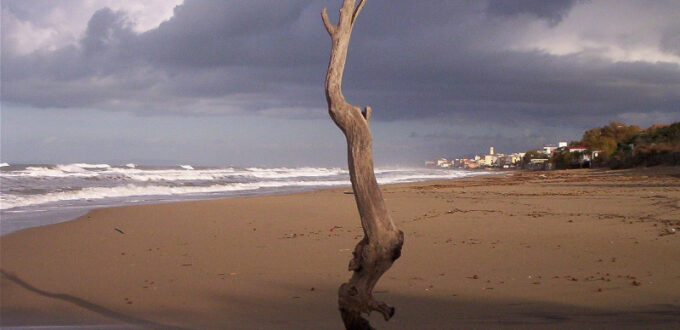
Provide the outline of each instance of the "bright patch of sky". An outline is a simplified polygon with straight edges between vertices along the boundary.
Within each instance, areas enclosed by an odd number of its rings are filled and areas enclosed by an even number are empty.
[[[88,21],[97,10],[104,8],[125,12],[129,23],[134,31],[141,32],[150,30],[172,17],[174,7],[181,4],[184,0],[147,0],[141,1],[119,0],[51,0],[49,1],[14,1],[10,3],[3,0],[2,14],[3,42],[9,42],[12,50],[15,54],[26,54],[39,50],[46,50],[53,51],[61,47],[77,43],[86,30]]]
[[[680,6],[672,6],[674,0],[646,1],[619,1],[607,0],[603,1],[580,1],[557,25],[550,27],[546,21],[532,21],[524,32],[520,34],[516,43],[511,48],[517,50],[536,50],[559,56],[581,54],[618,62],[666,62],[680,64],[680,54],[675,54],[662,48],[662,44],[669,31],[678,31],[678,20],[680,16]]]

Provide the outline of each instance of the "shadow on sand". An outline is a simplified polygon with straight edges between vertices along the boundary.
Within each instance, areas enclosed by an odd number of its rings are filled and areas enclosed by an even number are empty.
[[[376,312],[370,316],[371,324],[379,329],[550,329],[668,329],[680,327],[680,305],[666,305],[640,306],[633,311],[607,310],[536,301],[485,299],[468,299],[456,296],[442,296],[432,292],[415,295],[381,290],[376,290],[375,297],[396,307],[396,316],[387,323]],[[219,290],[204,292],[201,299],[209,307],[201,311],[193,310],[163,310],[163,315],[172,315],[173,323],[192,329],[341,329],[342,324],[337,308],[337,287],[317,285],[313,288],[296,284],[267,281],[259,283],[254,291],[236,294]],[[71,295],[49,292],[35,287],[14,275],[0,270],[3,277],[25,289],[43,296],[63,301],[123,323],[116,328],[138,328],[177,329],[181,328],[120,313]],[[76,324],[81,328],[88,328],[86,324]],[[44,315],[37,310],[31,315]],[[3,323],[9,325],[6,318]]]
[[[184,329],[178,327],[154,322],[130,316],[111,310],[99,305],[92,303],[81,298],[66,294],[49,292],[38,288],[24,281],[14,274],[6,272],[5,270],[0,269],[0,274],[6,279],[20,286],[25,289],[45,297],[56,299],[72,304],[98,314],[118,321],[135,328],[176,329]],[[8,316],[3,314],[3,327],[14,320],[4,319]],[[111,328],[125,328],[125,326],[111,326]]]
[[[601,310],[546,302],[510,300],[506,301],[492,300],[470,300],[459,297],[439,297],[433,294],[407,295],[377,290],[375,294],[376,300],[383,300],[396,308],[396,316],[386,323],[378,313],[373,313],[369,318],[373,326],[379,329],[494,329],[498,328],[529,329],[576,329],[580,328],[593,329],[668,329],[680,327],[680,305],[668,305],[641,306],[635,311],[623,311]],[[236,316],[227,322],[228,327],[238,327],[248,323],[247,328],[286,329],[302,328],[323,329],[341,329],[342,324],[336,304],[337,288],[331,287],[316,287],[314,291],[310,289],[289,284],[277,284],[269,283],[270,286],[277,286],[287,292],[292,292],[290,296],[277,299],[264,300],[251,296],[242,296],[208,293],[224,309],[217,314]]]

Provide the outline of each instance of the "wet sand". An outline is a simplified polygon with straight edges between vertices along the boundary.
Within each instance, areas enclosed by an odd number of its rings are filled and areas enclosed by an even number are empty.
[[[396,223],[406,234],[403,255],[377,285],[375,297],[396,307],[397,314],[387,323],[376,314],[370,316],[374,326],[385,329],[508,328],[613,328],[668,329],[680,326],[680,167],[622,171],[586,170],[542,172],[519,172],[455,180],[383,186],[384,197]],[[2,327],[48,325],[165,328],[235,329],[292,328],[327,329],[343,328],[337,309],[337,287],[351,275],[346,269],[354,245],[362,236],[353,196],[345,189],[332,189],[306,193],[99,209],[70,222],[23,230],[0,238],[1,323]]]

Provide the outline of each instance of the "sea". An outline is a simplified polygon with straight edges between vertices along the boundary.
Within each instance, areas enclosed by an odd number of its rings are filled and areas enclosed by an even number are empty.
[[[226,198],[241,196],[297,192],[332,187],[350,186],[348,170],[342,168],[328,167],[203,167],[187,165],[165,166],[145,166],[132,164],[118,165],[81,163],[46,165],[20,165],[1,163],[0,168],[0,236],[22,229],[71,220],[95,208],[115,206]],[[400,183],[444,179],[452,179],[485,174],[490,172],[426,168],[409,168],[387,167],[374,170],[379,184]]]

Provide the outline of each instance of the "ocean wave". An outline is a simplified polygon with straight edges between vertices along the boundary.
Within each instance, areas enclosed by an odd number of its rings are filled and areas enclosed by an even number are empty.
[[[337,168],[314,168],[310,167],[296,168],[252,168],[240,169],[229,167],[230,168],[210,169],[196,169],[192,170],[166,169],[153,170],[133,169],[114,169],[116,172],[124,175],[132,180],[145,182],[154,181],[196,181],[219,180],[230,178],[239,177],[259,179],[281,179],[302,178],[327,177],[345,174],[348,172]]]
[[[94,164],[76,163],[74,164],[64,164],[46,167],[35,166],[26,168],[22,170],[11,171],[2,173],[2,178],[16,178],[27,177],[48,179],[53,178],[98,178],[104,180],[115,178],[116,180],[125,179],[133,181],[145,182],[198,181],[223,180],[228,178],[239,177],[255,179],[281,179],[325,177],[345,175],[349,172],[338,168],[321,168],[311,167],[289,168],[261,168],[255,167],[240,169],[231,167],[225,168],[217,168],[196,169],[188,165],[183,165],[179,168],[149,169],[138,168],[135,164],[128,164],[123,167],[113,167],[107,164]]]
[[[376,175],[385,173],[389,173],[400,172],[398,173],[409,171],[422,171],[422,169],[418,168],[376,168],[375,167],[374,172]]]
[[[39,195],[12,195],[4,194],[0,200],[0,209],[6,210],[15,208],[32,206],[49,203],[67,201],[85,201],[101,199],[140,196],[159,196],[220,193],[255,190],[265,188],[297,187],[348,185],[350,181],[265,181],[263,182],[237,183],[221,185],[199,186],[161,186],[157,185],[145,186],[130,184],[114,187],[89,187],[78,190],[53,192]]]
[[[116,168],[107,173],[102,173],[102,175],[123,175],[124,177],[134,181],[145,182],[159,181],[160,182],[185,181],[199,181],[218,180],[227,178],[233,175],[235,171],[233,168],[217,169],[185,170],[187,169],[163,169],[149,170],[133,168]]]
[[[112,168],[107,164],[98,164],[78,163],[71,164],[60,164],[55,167],[65,172],[82,172],[90,170],[104,170]]]
[[[247,172],[241,174],[258,178],[279,179],[299,177],[313,177],[332,176],[336,175],[347,174],[348,172],[339,168],[324,168],[310,167],[288,168],[283,167],[277,168],[262,168],[252,167],[246,168]]]
[[[308,167],[278,167],[274,168],[254,167],[193,168],[188,165],[160,167],[140,166],[133,164],[120,165],[77,163],[70,164],[31,166],[12,166],[12,170],[3,170],[0,174],[0,209],[28,210],[39,204],[54,203],[50,207],[74,203],[87,205],[88,200],[103,200],[99,204],[107,205],[113,202],[125,204],[134,199],[150,200],[160,200],[151,196],[185,195],[192,194],[211,196],[219,195],[228,196],[230,192],[263,189],[278,191],[299,187],[316,187],[349,185],[348,170],[340,168]],[[383,184],[458,178],[489,173],[452,170],[413,168],[379,168],[375,170],[378,183]],[[171,200],[180,200],[184,197],[173,198]]]
[[[8,171],[2,173],[2,177],[29,177],[38,178],[42,177],[46,178],[81,177],[95,177],[112,168],[109,164],[104,164],[72,163],[74,164],[60,164],[52,166],[29,166],[21,170]]]
[[[382,184],[399,183],[403,183],[419,181],[436,180],[453,179],[472,176],[488,174],[490,172],[467,172],[448,170],[443,171],[443,173],[431,174],[427,174],[421,173],[417,174],[401,175],[390,176],[380,177],[377,178],[378,183]]]
[[[0,162],[0,167],[6,167],[10,166],[10,164],[5,162],[1,163]]]
[[[89,171],[81,167],[66,165],[58,165],[54,167],[27,167],[23,170],[12,171],[1,175],[4,177],[17,177],[52,178],[75,177],[93,177],[99,175],[97,172]]]

